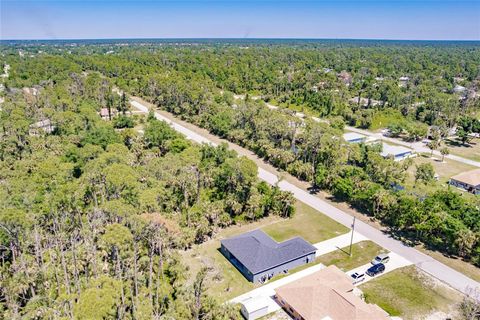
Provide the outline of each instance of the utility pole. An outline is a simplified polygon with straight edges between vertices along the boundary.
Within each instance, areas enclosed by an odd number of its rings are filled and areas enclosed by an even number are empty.
[[[356,217],[353,217],[352,230],[351,236],[350,247],[350,258],[352,255],[352,251],[353,237],[355,229],[355,225]]]

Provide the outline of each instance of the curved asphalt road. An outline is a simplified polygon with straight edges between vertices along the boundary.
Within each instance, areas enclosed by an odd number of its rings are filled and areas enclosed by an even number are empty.
[[[410,261],[419,268],[461,292],[466,294],[470,293],[473,288],[480,288],[480,284],[461,273],[447,266],[427,255],[392,238],[387,234],[357,219],[355,227],[355,231],[383,247],[397,254]],[[259,178],[270,184],[278,183],[279,188],[283,190],[292,192],[295,198],[318,210],[338,222],[350,228],[352,221],[352,216],[326,202],[304,190],[286,181],[280,181],[276,175],[264,169],[259,167],[258,172]],[[189,139],[198,143],[208,143],[214,145],[218,145],[203,135],[199,134],[164,116],[155,111],[155,117],[172,125],[174,129],[183,134]],[[135,100],[131,100],[131,105],[141,111],[148,112],[149,110],[148,106]],[[244,154],[250,154],[248,151]]]

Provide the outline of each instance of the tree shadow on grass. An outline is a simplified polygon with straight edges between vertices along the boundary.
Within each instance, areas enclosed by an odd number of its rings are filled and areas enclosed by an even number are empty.
[[[471,148],[477,144],[476,142],[472,142],[466,143],[465,144],[460,141],[456,139],[445,139],[444,141],[448,146],[455,147],[462,147]]]

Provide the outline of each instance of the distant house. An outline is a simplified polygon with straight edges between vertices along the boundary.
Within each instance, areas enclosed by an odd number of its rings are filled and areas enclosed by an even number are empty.
[[[377,106],[381,104],[382,102],[378,100],[370,99],[362,97],[356,97],[349,99],[349,101],[352,104],[359,105],[363,107],[372,106]]]
[[[346,86],[350,86],[352,84],[353,80],[351,74],[344,70],[337,75],[338,79],[342,81]]]
[[[52,123],[50,119],[46,119],[39,121],[29,126],[29,134],[33,136],[39,135],[43,133],[47,133],[48,134],[52,133],[55,129],[55,127]]]
[[[480,194],[480,169],[476,169],[470,171],[459,174],[450,178],[449,184],[474,194]]]
[[[270,313],[269,307],[273,301],[268,297],[260,296],[258,297],[251,297],[241,302],[241,308],[240,310],[245,319],[250,320],[254,320],[262,317]]]
[[[359,289],[355,288],[349,276],[335,266],[333,265],[275,289],[276,294],[275,299],[280,306],[295,319],[312,320],[332,320],[336,319],[341,320],[385,320],[390,319],[388,313],[375,304],[368,304],[360,298],[361,292]]]
[[[406,87],[408,83],[410,80],[411,79],[407,76],[403,76],[399,78],[399,86],[402,87]]]
[[[107,108],[102,108],[99,113],[99,114],[103,120],[109,120],[115,116],[116,112],[116,110],[115,109],[111,109],[109,114],[109,109]]]
[[[26,95],[33,96],[37,96],[39,94],[39,90],[38,86],[36,87],[31,87],[33,88],[26,87],[22,88],[23,93]]]
[[[457,84],[453,89],[453,92],[456,93],[464,93],[466,91],[466,87],[462,86]]]
[[[395,161],[400,161],[406,159],[406,158],[414,156],[412,149],[406,147],[393,145],[390,145],[386,143],[382,143],[382,150],[381,155],[385,158],[389,157],[393,157]]]
[[[300,266],[310,262],[315,259],[316,248],[300,237],[296,237],[279,243],[271,238],[261,230],[256,230],[234,237],[222,240],[220,250],[225,257],[251,282],[264,282],[281,273],[286,273],[292,268]]]
[[[326,74],[331,72],[333,70],[330,68],[323,68],[323,72]],[[319,69],[318,71],[320,71]]]
[[[353,132],[348,132],[343,134],[343,139],[348,142],[351,143],[361,143],[366,142],[367,138],[367,136]]]

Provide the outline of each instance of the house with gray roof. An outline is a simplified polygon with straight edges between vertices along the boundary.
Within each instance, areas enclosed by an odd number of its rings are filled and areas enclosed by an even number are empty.
[[[270,279],[277,274],[286,273],[291,269],[309,263],[315,259],[316,248],[302,238],[297,237],[278,243],[261,230],[255,230],[227,239],[221,240],[221,246],[220,250],[225,257],[251,282],[264,282]]]

